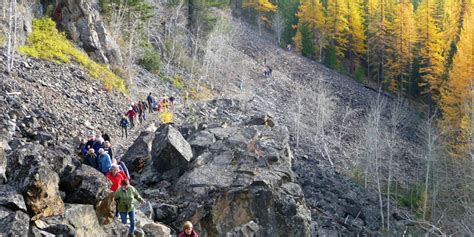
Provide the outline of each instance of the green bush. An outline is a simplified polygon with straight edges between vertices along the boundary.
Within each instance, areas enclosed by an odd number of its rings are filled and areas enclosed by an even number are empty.
[[[142,58],[139,60],[139,64],[149,71],[153,73],[157,74],[160,72],[161,64],[161,60],[160,56],[157,51],[151,50],[146,50]]]
[[[20,53],[34,57],[45,59],[57,63],[68,63],[75,62],[87,70],[90,76],[101,81],[107,90],[114,88],[127,94],[126,84],[124,80],[116,75],[104,65],[100,65],[89,58],[87,54],[75,48],[73,44],[67,39],[64,33],[60,33],[56,28],[56,23],[50,18],[41,18],[33,20],[33,31],[29,34],[26,45],[19,48]]]
[[[181,76],[177,75],[173,75],[175,76],[161,76],[162,80],[166,81],[172,84],[175,88],[180,90],[184,88],[185,86],[184,80],[183,80]]]
[[[354,73],[354,77],[357,82],[362,83],[363,83],[364,79],[365,71],[362,67],[358,66],[357,66],[355,71]]]

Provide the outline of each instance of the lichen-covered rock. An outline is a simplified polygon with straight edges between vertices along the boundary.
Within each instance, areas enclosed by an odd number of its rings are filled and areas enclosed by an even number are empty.
[[[172,177],[176,177],[185,171],[193,155],[191,147],[187,141],[183,137],[180,132],[171,125],[163,124],[157,131],[153,143],[152,153],[154,166],[156,167],[158,171],[163,173],[166,172],[174,171]]]
[[[66,196],[65,201],[69,203],[84,204],[88,204],[95,205],[106,197],[109,190],[111,186],[111,182],[101,173],[92,167],[86,165],[82,165],[79,169],[77,169],[72,173],[61,180],[60,187],[62,191],[66,192]]]

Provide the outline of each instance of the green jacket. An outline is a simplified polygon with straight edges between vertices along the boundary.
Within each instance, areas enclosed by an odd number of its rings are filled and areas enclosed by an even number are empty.
[[[137,201],[143,202],[143,200],[140,196],[136,189],[133,186],[129,185],[128,189],[124,190],[121,186],[115,193],[115,199],[117,203],[119,212],[130,212],[135,210],[135,205]]]

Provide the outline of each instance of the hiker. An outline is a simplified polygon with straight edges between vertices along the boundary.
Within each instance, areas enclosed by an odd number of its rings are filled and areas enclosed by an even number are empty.
[[[125,133],[125,137],[128,138],[128,132],[127,130],[129,123],[126,117],[124,116],[123,116],[120,121],[119,124],[121,128],[122,134],[122,139],[124,136]]]
[[[149,109],[149,113],[152,113],[153,111],[152,109],[152,105],[154,101],[153,96],[152,98],[152,94],[151,91],[147,97],[148,107]]]
[[[157,110],[159,112],[161,112],[162,105],[161,101],[158,101]]]
[[[165,97],[162,101],[162,107],[164,112],[168,111],[168,105],[169,107],[168,99]]]
[[[99,148],[98,165],[98,170],[104,174],[105,176],[108,171],[109,171],[111,164],[111,160],[110,156],[106,153],[105,152],[103,148],[101,148],[100,150]]]
[[[120,168],[126,175],[128,179],[130,179],[130,175],[128,169],[125,164],[121,159],[120,156],[116,156],[115,159],[116,160],[116,164],[118,164]]]
[[[288,52],[291,52],[292,48],[292,45],[290,44],[288,44],[287,47]]]
[[[169,100],[171,107],[171,109],[175,110],[174,109],[174,103],[175,99],[172,95],[171,97],[170,95]]]
[[[106,177],[112,182],[112,185],[110,189],[114,192],[119,188],[121,184],[124,179],[128,179],[125,173],[121,170],[117,164],[112,164],[110,170],[106,173]]]
[[[138,122],[140,124],[142,123],[143,113],[142,103],[139,100],[137,104],[136,106],[137,106]]]
[[[157,100],[153,100],[152,105],[152,111],[156,112],[157,110],[158,112],[158,104]]]
[[[268,77],[269,75],[269,67],[265,65],[264,68],[264,77]]]
[[[99,148],[100,149],[104,147],[104,139],[101,137],[100,137],[94,142],[96,143],[94,143],[92,148],[93,148],[96,154],[97,156],[99,152]]]
[[[133,186],[129,185],[129,179],[124,179],[121,184],[121,186],[115,193],[115,200],[116,200],[122,223],[125,224],[127,223],[127,216],[129,217],[130,225],[129,236],[133,236],[135,228],[135,203],[137,199],[140,202],[145,202],[140,196],[137,191]]]
[[[113,155],[111,145],[109,141],[105,141],[104,143],[104,147],[103,148],[106,153],[111,157],[113,157]]]
[[[84,164],[88,165],[96,169],[98,168],[98,164],[97,155],[95,153],[93,148],[89,149],[85,157],[84,158]]]
[[[193,229],[193,225],[190,221],[186,221],[183,226],[183,230],[179,235],[178,237],[198,237],[198,235]]]
[[[268,76],[271,77],[272,77],[272,68],[270,67],[268,67]]]
[[[80,143],[76,146],[76,151],[78,155],[82,156],[86,155],[84,153],[84,151],[86,147],[87,140],[85,139],[80,139]]]
[[[128,116],[129,121],[131,126],[129,127],[132,128],[134,127],[134,118],[136,115],[136,113],[134,109],[133,110],[133,106],[131,107],[129,107],[129,108],[125,115]]]
[[[110,143],[111,139],[110,141],[110,136],[106,133],[103,131],[101,131],[101,135],[104,140],[105,141],[109,141]]]
[[[93,148],[93,144],[95,143],[96,137],[94,135],[90,135],[89,137],[88,135],[88,140],[86,144],[86,148],[88,149]]]
[[[143,121],[146,121],[146,112],[148,109],[149,108],[147,103],[144,101],[141,102],[142,117]]]

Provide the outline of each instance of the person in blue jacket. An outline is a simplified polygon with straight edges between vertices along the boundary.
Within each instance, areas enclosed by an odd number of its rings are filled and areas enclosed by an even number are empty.
[[[99,150],[98,163],[98,170],[104,174],[105,175],[109,170],[111,166],[111,159],[109,155],[105,152],[103,148],[100,148]]]
[[[103,148],[104,146],[104,139],[101,137],[99,137],[94,143],[92,148],[93,148],[97,156],[98,154],[99,156],[99,149]]]

